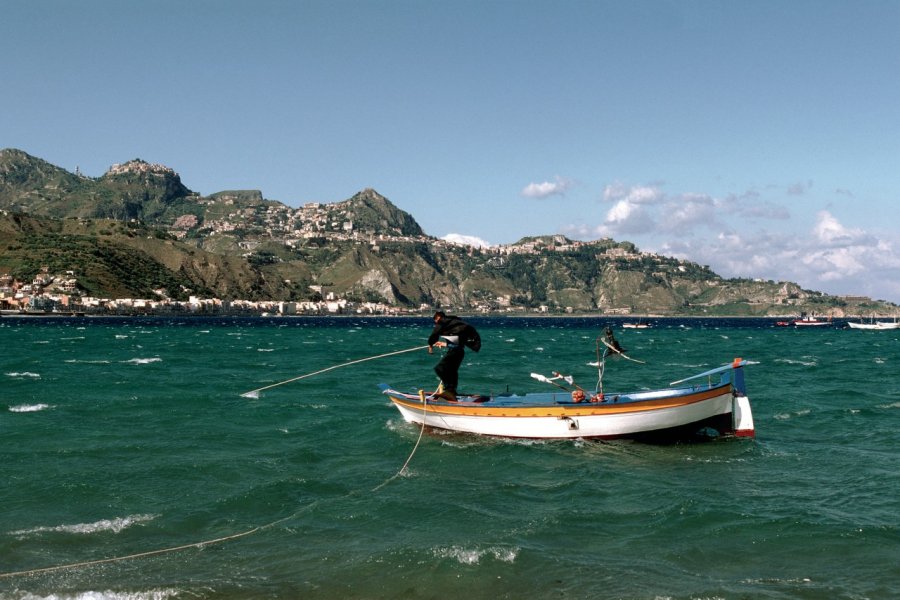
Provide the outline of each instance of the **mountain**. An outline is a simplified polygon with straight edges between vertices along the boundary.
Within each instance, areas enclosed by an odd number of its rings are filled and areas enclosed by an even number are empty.
[[[186,211],[189,205],[196,202],[199,196],[183,185],[177,173],[167,167],[136,159],[120,165],[114,165],[101,178],[91,178],[69,172],[19,150],[0,150],[0,209],[56,218],[105,218],[125,220],[136,219],[153,224],[166,223]]]
[[[335,203],[311,203],[295,208],[265,198],[259,190],[227,190],[203,197],[187,188],[174,170],[137,159],[112,167],[99,179],[75,175],[16,149],[0,150],[0,271],[26,282],[43,270],[53,273],[72,272],[83,294],[108,297],[213,296],[225,299],[315,300],[329,294],[356,302],[371,301],[406,307],[437,306],[463,311],[543,308],[550,311],[662,314],[757,315],[792,314],[802,310],[840,315],[869,313],[885,308],[884,304],[838,298],[800,288],[797,284],[721,278],[705,266],[639,251],[633,244],[609,239],[581,243],[558,235],[525,238],[509,246],[481,249],[457,245],[428,236],[413,217],[370,188]]]

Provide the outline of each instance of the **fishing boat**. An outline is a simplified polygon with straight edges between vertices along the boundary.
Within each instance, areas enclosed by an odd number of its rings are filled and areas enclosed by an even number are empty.
[[[832,318],[825,319],[814,316],[810,316],[802,312],[799,318],[788,320],[777,321],[774,325],[781,327],[787,327],[791,326],[798,327],[819,327],[832,325]]]
[[[512,438],[555,439],[575,438],[594,439],[628,438],[649,441],[729,437],[755,437],[751,406],[745,390],[744,367],[756,363],[738,358],[731,363],[673,382],[663,389],[622,393],[602,392],[603,360],[599,361],[601,376],[597,392],[589,393],[573,383],[572,378],[556,373],[550,378],[532,372],[532,377],[555,385],[557,391],[517,394],[479,395],[460,395],[453,400],[420,390],[416,393],[403,393],[382,383],[381,388],[406,421],[432,428],[471,434]]]

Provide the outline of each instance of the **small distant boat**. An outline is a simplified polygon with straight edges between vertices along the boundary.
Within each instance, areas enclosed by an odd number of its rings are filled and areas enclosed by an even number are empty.
[[[560,391],[517,394],[482,395],[459,395],[454,401],[420,390],[417,394],[400,392],[382,384],[382,389],[406,421],[441,430],[496,437],[542,439],[606,439],[627,438],[645,441],[726,437],[754,437],[755,433],[751,408],[745,389],[743,367],[756,363],[736,358],[732,363],[671,383],[668,388],[621,393],[589,393],[575,385],[571,378],[555,373],[553,379],[532,373],[533,378],[554,384]],[[679,385],[692,380],[706,380],[692,385]],[[568,382],[567,387],[557,381]]]
[[[791,326],[798,327],[818,327],[832,325],[832,320],[831,316],[826,319],[813,316],[809,316],[805,313],[801,313],[800,318],[784,321],[786,320],[778,321],[774,325],[781,327],[787,327]]]
[[[641,321],[636,322],[638,323],[632,323],[630,322],[621,324],[624,329],[646,329],[651,328],[651,324]]]
[[[900,329],[900,323],[896,319],[892,322],[886,321],[875,321],[873,317],[869,322],[864,322],[861,320],[858,322],[848,322],[848,326],[853,329],[870,330],[891,330]]]

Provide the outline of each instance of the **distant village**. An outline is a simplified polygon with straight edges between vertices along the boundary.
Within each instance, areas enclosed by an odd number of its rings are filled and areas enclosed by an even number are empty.
[[[166,289],[154,290],[155,298],[100,298],[84,295],[78,284],[78,274],[73,271],[53,273],[45,266],[29,281],[21,281],[6,273],[0,273],[0,313],[9,314],[162,315],[180,314],[201,315],[403,315],[428,313],[434,308],[426,304],[411,308],[376,302],[354,302],[316,286],[311,286],[311,291],[323,299],[315,301],[270,301],[228,300],[190,295],[187,300],[171,299]],[[459,246],[452,242],[421,236],[387,235],[355,230],[352,221],[334,221],[334,211],[317,204],[307,204],[295,212],[303,214],[296,218],[300,234],[292,226],[292,219],[285,220],[282,207],[269,207],[263,227],[265,237],[276,240],[281,239],[288,247],[307,237],[319,237],[331,241],[352,241],[371,244],[376,252],[382,242],[403,243],[423,242],[442,247]],[[601,243],[572,241],[561,235],[545,239],[480,249],[476,251],[494,255],[493,264],[503,266],[503,257],[512,254],[537,254],[544,251],[567,251]],[[529,308],[513,304],[510,296],[502,296],[489,301],[477,301],[471,306],[462,308],[478,313],[500,312],[515,313],[533,312],[541,314],[551,312],[548,306]],[[229,231],[238,220],[246,226],[249,215],[240,211],[230,214],[224,219],[208,222],[204,225],[220,232]],[[647,254],[630,253],[619,246],[605,249],[603,254],[610,258],[638,260]],[[182,238],[186,232],[185,227],[197,226],[193,219],[180,217],[171,230]],[[242,246],[249,254],[259,242],[243,241]],[[615,314],[628,314],[628,309],[609,311]],[[289,231],[295,236],[280,237]]]

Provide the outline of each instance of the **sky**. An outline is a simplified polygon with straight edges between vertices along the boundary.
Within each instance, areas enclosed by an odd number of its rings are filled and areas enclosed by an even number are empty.
[[[265,197],[296,207],[308,202],[338,202],[372,187],[415,218],[429,235],[476,244],[510,244],[525,236],[559,234],[583,241],[611,237],[653,252],[706,264],[721,276],[797,282],[806,289],[900,302],[900,0],[679,1],[221,0],[2,0],[0,36],[0,148],[17,148],[71,171],[99,178],[111,165],[137,158],[175,168],[186,187],[205,195],[228,189],[260,189]]]

